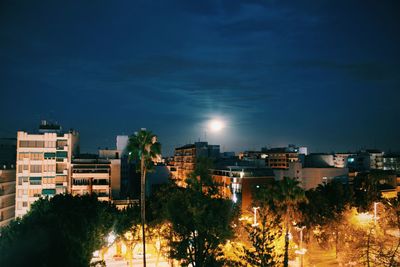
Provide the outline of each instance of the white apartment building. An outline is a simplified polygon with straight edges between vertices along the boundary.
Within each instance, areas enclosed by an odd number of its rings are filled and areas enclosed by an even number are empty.
[[[79,135],[76,131],[71,131],[67,133],[61,133],[61,127],[56,125],[50,125],[43,121],[39,129],[39,133],[32,134],[22,131],[18,131],[17,136],[17,149],[16,198],[15,213],[16,217],[21,217],[28,212],[33,202],[42,196],[52,196],[57,194],[70,192],[71,178],[71,163],[72,159],[78,152]]]

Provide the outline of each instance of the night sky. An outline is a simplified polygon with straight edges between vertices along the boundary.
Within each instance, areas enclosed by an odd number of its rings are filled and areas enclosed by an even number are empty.
[[[239,151],[245,149],[258,149],[262,146],[282,146],[291,143],[308,146],[311,151],[345,151],[363,148],[400,149],[400,1],[322,1],[270,1],[266,0],[234,1],[183,0],[179,1],[4,1],[0,1],[0,137],[15,136],[17,129],[34,131],[42,119],[57,121],[66,129],[73,128],[81,132],[81,150],[94,153],[98,147],[113,147],[117,134],[130,134],[143,126],[158,134],[166,155],[170,154],[173,147],[201,139],[222,145],[223,151]],[[218,118],[226,122],[226,128],[216,135],[206,129],[206,120]]]

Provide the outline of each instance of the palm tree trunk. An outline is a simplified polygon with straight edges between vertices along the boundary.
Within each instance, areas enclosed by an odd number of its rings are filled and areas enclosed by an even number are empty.
[[[145,177],[146,173],[145,166],[144,157],[142,157],[141,160],[141,215],[142,233],[143,253],[143,266],[146,267],[146,251],[145,232]]]
[[[287,211],[286,220],[285,241],[285,245],[284,262],[284,267],[288,267],[289,257],[289,222],[288,209]]]

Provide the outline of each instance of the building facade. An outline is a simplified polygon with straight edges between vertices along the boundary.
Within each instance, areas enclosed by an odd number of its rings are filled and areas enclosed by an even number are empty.
[[[222,168],[211,170],[212,180],[219,185],[219,194],[223,197],[231,200],[242,208],[241,209],[244,213],[248,213],[252,211],[253,191],[262,186],[274,184],[274,174],[272,170],[268,168],[257,168],[246,166],[227,166]]]
[[[366,151],[361,151],[355,154],[348,157],[348,167],[356,171],[360,171],[379,170],[383,170],[384,164],[384,152],[379,150],[364,150]]]
[[[400,174],[400,154],[389,153],[383,156],[383,169],[386,170],[390,170],[394,171],[398,174]]]
[[[174,158],[175,169],[171,173],[176,182],[180,186],[185,186],[185,181],[189,176],[196,168],[196,163],[199,158],[218,158],[220,154],[220,145],[209,145],[208,142],[196,142],[196,143],[183,146],[175,149]]]
[[[15,217],[15,202],[16,182],[16,178],[15,180],[16,174],[15,169],[0,169],[0,227],[8,225]]]
[[[72,158],[79,153],[79,134],[75,131],[71,131],[67,133],[61,133],[61,126],[45,124],[42,123],[38,133],[33,134],[18,130],[17,137],[16,199],[15,216],[20,217],[27,213],[32,203],[42,196],[52,196],[57,194],[70,192],[71,168]]]
[[[274,169],[288,169],[290,163],[297,162],[299,161],[299,153],[294,150],[293,150],[286,148],[275,148],[264,151],[267,155],[266,159],[266,163],[267,167]]]
[[[348,183],[348,178],[349,172],[348,168],[321,167],[303,167],[300,162],[290,163],[290,167],[286,170],[274,170],[275,178],[277,180],[281,180],[285,177],[287,177],[298,180],[300,182],[300,186],[305,190],[316,188],[318,185],[330,182],[334,180],[338,180],[344,183]]]
[[[71,194],[74,195],[97,194],[99,201],[109,201],[112,199],[113,187],[114,185],[114,193],[119,190],[119,177],[113,176],[113,173],[120,173],[120,168],[113,169],[112,161],[119,161],[117,160],[95,159],[75,159],[72,161],[71,190]]]

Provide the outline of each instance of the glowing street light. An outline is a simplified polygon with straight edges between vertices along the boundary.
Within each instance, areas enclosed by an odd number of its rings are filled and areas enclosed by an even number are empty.
[[[374,216],[368,213],[359,213],[356,217],[358,225],[362,226],[366,226],[372,222],[374,218]]]
[[[300,232],[300,243],[299,250],[296,250],[295,253],[300,255],[300,266],[303,267],[303,256],[307,251],[307,249],[303,248],[303,231],[306,227],[307,226],[304,226],[300,227],[296,227],[296,230]]]
[[[257,215],[256,217],[257,213],[257,210],[261,207],[253,207],[254,213],[253,222],[252,226],[254,227],[258,226],[257,219]]]
[[[374,202],[374,224],[376,225],[378,217],[377,216],[377,207],[379,203],[380,202]]]
[[[107,237],[107,240],[108,246],[112,245],[116,239],[116,235],[112,232],[111,231]]]

